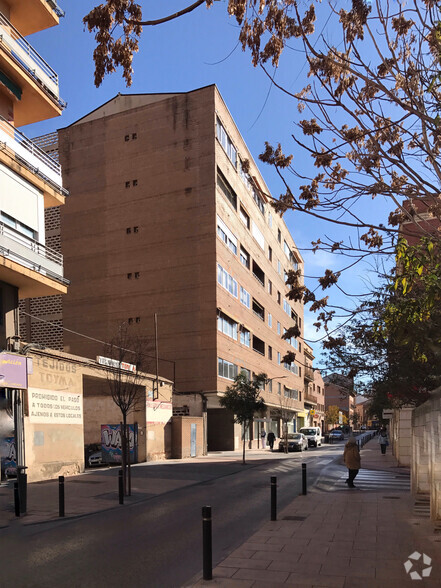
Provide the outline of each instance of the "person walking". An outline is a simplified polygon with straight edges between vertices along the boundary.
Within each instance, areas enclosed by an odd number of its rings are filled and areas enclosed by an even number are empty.
[[[262,449],[265,449],[266,447],[266,433],[264,429],[262,428],[260,435],[261,439],[262,447]]]
[[[274,444],[275,440],[275,434],[271,431],[270,431],[267,436],[267,441],[271,451],[273,451]]]
[[[381,454],[384,455],[386,454],[386,449],[389,444],[389,440],[387,431],[385,427],[383,427],[380,431],[380,433],[378,437],[378,442],[380,445],[381,450]]]
[[[348,477],[346,481],[349,488],[355,488],[354,480],[358,473],[361,466],[360,452],[357,443],[355,436],[350,436],[345,446],[344,450],[343,459],[345,464],[348,469]]]

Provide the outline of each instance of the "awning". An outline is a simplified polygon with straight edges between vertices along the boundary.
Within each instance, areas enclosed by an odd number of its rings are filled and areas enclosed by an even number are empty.
[[[0,72],[0,83],[4,85],[18,100],[21,100],[22,96],[22,91],[20,87],[18,86],[11,80],[1,71]]]

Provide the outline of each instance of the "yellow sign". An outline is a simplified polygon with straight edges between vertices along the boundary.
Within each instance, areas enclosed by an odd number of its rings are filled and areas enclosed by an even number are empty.
[[[316,412],[315,409],[312,409],[309,411],[311,416],[315,416]]]

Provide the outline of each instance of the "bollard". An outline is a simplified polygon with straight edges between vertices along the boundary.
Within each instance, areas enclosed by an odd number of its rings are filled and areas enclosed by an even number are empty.
[[[270,478],[271,482],[271,521],[277,521],[277,477],[273,476]]]
[[[28,468],[25,466],[17,466],[17,479],[19,495],[20,509],[20,514],[26,514],[27,508],[27,475],[25,471]]]
[[[20,504],[19,489],[18,482],[14,482],[14,497],[15,515],[16,517],[20,517]]]
[[[59,517],[64,517],[65,515],[65,491],[64,480],[64,476],[59,476],[58,481],[59,479]]]
[[[123,473],[122,469],[120,470],[119,471],[118,479],[119,497],[119,504],[122,505],[124,504],[124,494],[123,477]]]
[[[203,542],[203,580],[212,580],[212,529],[211,506],[203,506],[202,509],[202,520]]]
[[[302,493],[303,495],[307,495],[307,465],[306,463],[302,463]]]

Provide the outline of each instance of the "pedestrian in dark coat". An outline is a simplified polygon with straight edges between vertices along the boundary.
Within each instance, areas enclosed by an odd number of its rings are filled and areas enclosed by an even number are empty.
[[[348,469],[348,478],[346,482],[350,488],[354,488],[355,486],[353,482],[358,473],[361,466],[360,452],[355,437],[351,436],[348,440],[345,446],[344,450],[343,459],[345,464]]]
[[[272,452],[273,450],[275,439],[275,434],[271,431],[270,431],[267,436],[267,442]]]
[[[386,428],[383,427],[380,431],[379,438],[378,436],[378,441],[380,445],[381,450],[381,454],[386,454],[386,449],[389,444],[389,440],[388,435]]]

